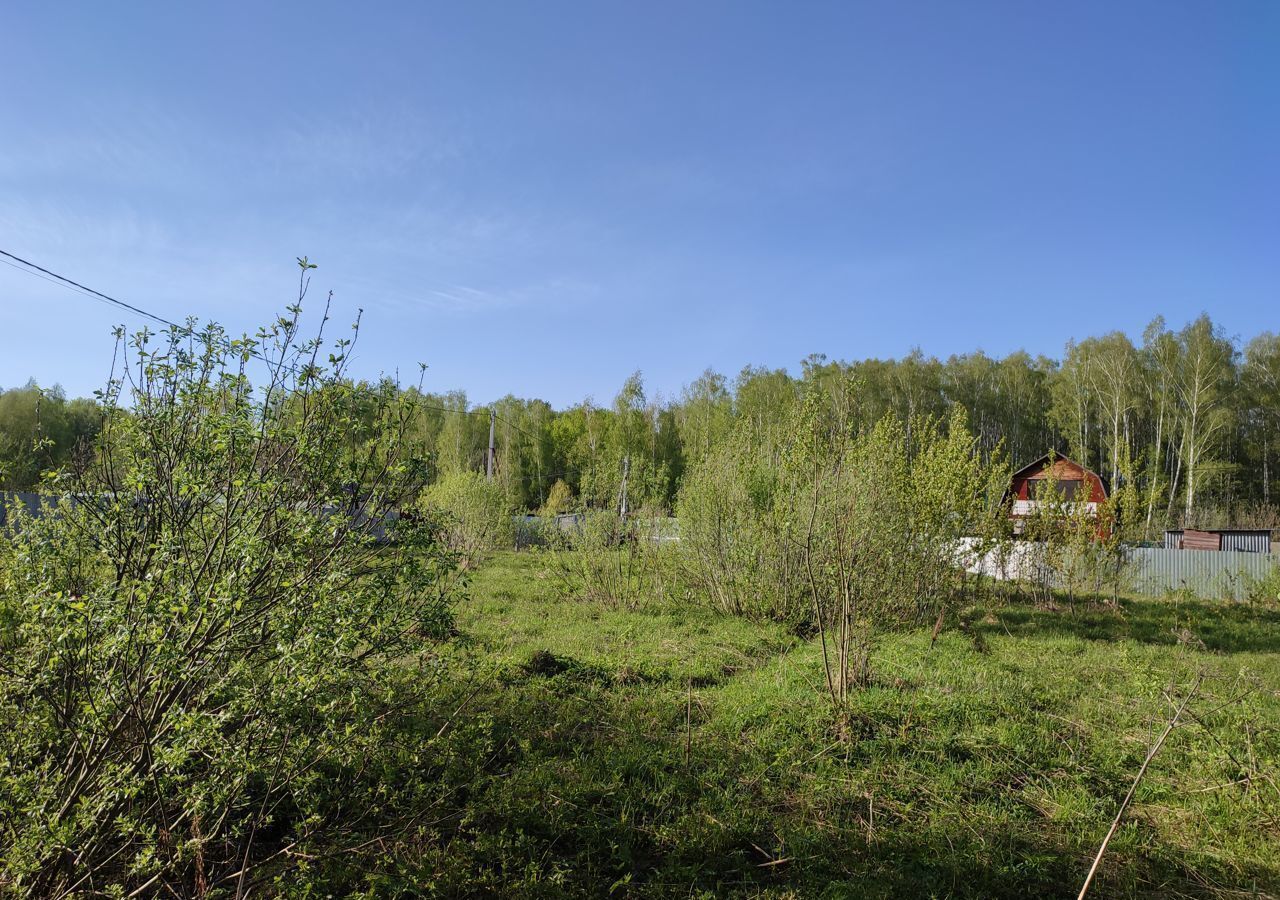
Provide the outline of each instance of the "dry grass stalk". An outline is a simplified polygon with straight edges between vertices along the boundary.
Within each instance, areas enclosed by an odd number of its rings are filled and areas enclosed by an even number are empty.
[[[1150,763],[1169,735],[1177,725],[1188,705],[1197,692],[1203,679],[1203,672],[1200,672],[1187,695],[1159,737],[1151,746],[1144,761],[1137,774],[1098,850],[1084,883],[1076,900],[1084,900],[1110,841],[1117,830],[1142,778]]]

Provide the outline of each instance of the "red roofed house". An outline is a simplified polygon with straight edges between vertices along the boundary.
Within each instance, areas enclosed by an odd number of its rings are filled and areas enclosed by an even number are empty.
[[[1041,497],[1049,491],[1045,484],[1051,479],[1056,480],[1056,489],[1066,503],[1084,503],[1089,511],[1096,515],[1100,504],[1107,500],[1108,492],[1106,484],[1098,474],[1065,457],[1047,454],[1018,470],[1012,476],[1010,494],[1012,500],[1011,517],[1014,521],[1015,533],[1021,532],[1022,520],[1038,511]],[[1109,532],[1109,528],[1100,525],[1099,536],[1104,538]]]

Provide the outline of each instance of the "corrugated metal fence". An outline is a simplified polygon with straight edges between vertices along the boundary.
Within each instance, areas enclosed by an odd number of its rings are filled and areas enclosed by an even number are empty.
[[[546,534],[558,532],[570,535],[582,534],[588,518],[580,512],[547,517],[531,515],[514,516],[515,544],[518,549],[545,543]],[[672,517],[643,518],[635,517],[628,520],[636,537],[660,544],[676,543],[680,540],[677,520]]]
[[[1164,534],[1164,549],[1191,549],[1254,552],[1263,554],[1271,552],[1271,543],[1272,531],[1268,529],[1213,529],[1206,531],[1166,530]],[[1192,535],[1199,539],[1208,539],[1210,546],[1191,547]]]
[[[11,509],[24,509],[29,516],[38,517],[56,509],[59,503],[69,499],[74,506],[80,502],[75,496],[4,491],[0,491],[0,528],[6,527]],[[399,511],[391,510],[384,513],[381,520],[377,522],[364,502],[356,502],[345,506],[324,506],[320,511],[323,516],[344,516],[350,518],[352,528],[385,542],[388,538],[387,524],[400,520]]]
[[[1131,548],[1126,551],[1126,580],[1135,592],[1151,595],[1161,595],[1169,591],[1186,589],[1204,598],[1246,599],[1253,583],[1265,577],[1280,564],[1274,555],[1267,553],[1228,551],[1170,550],[1159,548]]]
[[[1280,555],[1231,551],[1205,551],[1131,547],[1126,549],[1119,582],[1123,590],[1151,596],[1162,596],[1171,591],[1187,590],[1204,599],[1247,599],[1253,585],[1280,567]],[[963,563],[969,571],[983,574],[998,580],[1039,580],[1046,577],[1057,586],[1059,581],[1046,562],[1045,546],[1033,542],[1015,541],[991,551],[981,558],[974,556],[972,540],[961,540],[959,550]]]
[[[55,506],[59,498],[53,496],[29,492],[0,491],[0,526],[5,526],[11,505],[15,505],[23,507],[29,515],[36,516],[40,515],[44,509]]]

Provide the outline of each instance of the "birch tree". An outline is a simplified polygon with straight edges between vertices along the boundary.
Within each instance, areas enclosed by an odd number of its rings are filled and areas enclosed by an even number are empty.
[[[732,420],[732,399],[725,376],[708,368],[691,384],[684,388],[681,401],[676,414],[676,421],[681,433],[684,453],[690,461],[697,461],[706,456],[717,439],[727,433]]]
[[[1277,433],[1280,429],[1280,335],[1267,332],[1256,336],[1246,347],[1242,378],[1242,384],[1248,405],[1244,426],[1254,437],[1260,472],[1261,496],[1264,503],[1271,503],[1270,485],[1272,477],[1271,465]]]
[[[1165,446],[1169,443],[1167,435],[1173,432],[1176,408],[1171,387],[1176,369],[1178,350],[1176,340],[1166,327],[1163,317],[1156,317],[1144,331],[1141,355],[1148,421],[1154,416],[1154,422],[1148,426],[1152,434],[1146,461],[1149,475],[1145,482],[1144,503],[1146,511],[1144,532],[1150,534],[1155,510],[1167,490],[1172,504],[1172,498],[1177,486],[1172,464],[1176,454]]]
[[[1111,484],[1118,484],[1123,459],[1128,447],[1129,415],[1138,405],[1137,377],[1139,373],[1138,354],[1127,336],[1118,331],[1087,342],[1090,346],[1084,378],[1091,388],[1106,429],[1107,454]]]
[[[1236,380],[1236,352],[1234,346],[1211,321],[1207,315],[1203,315],[1177,333],[1179,358],[1173,386],[1181,409],[1181,431],[1179,449],[1186,480],[1184,517],[1190,519],[1194,512],[1197,492],[1208,477],[1222,469],[1224,462],[1216,455],[1232,424],[1229,403]]]
[[[1066,438],[1071,454],[1077,461],[1086,466],[1090,464],[1089,446],[1094,404],[1089,375],[1092,347],[1089,342],[1079,343],[1068,341],[1065,358],[1051,389],[1051,417]]]

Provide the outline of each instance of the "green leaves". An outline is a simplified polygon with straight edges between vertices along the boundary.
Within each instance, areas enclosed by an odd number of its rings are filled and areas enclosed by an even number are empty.
[[[686,474],[680,497],[681,553],[693,582],[710,601],[733,613],[778,620],[817,630],[834,641],[828,685],[839,698],[851,681],[865,681],[871,645],[878,631],[935,621],[958,601],[965,570],[957,552],[961,536],[989,540],[1001,532],[1005,514],[1000,502],[1008,472],[1000,457],[986,457],[961,408],[947,422],[932,416],[886,416],[862,431],[864,384],[859,377],[829,374],[823,387],[810,382],[783,429],[764,433],[741,422]]]
[[[217,325],[134,335],[129,346],[130,376],[102,391],[102,426],[95,443],[63,476],[67,497],[53,514],[17,517],[11,538],[0,544],[0,709],[9,717],[0,733],[0,749],[13,778],[0,773],[0,882],[40,896],[82,891],[87,877],[141,891],[165,886],[186,895],[198,877],[222,885],[245,865],[275,864],[354,825],[340,798],[345,776],[363,764],[358,748],[377,753],[375,717],[387,702],[410,702],[416,688],[402,677],[399,661],[424,656],[447,631],[458,559],[438,542],[435,526],[390,515],[415,503],[425,470],[406,450],[403,429],[416,398],[391,382],[357,383],[340,366],[312,366],[309,343],[295,343],[298,307],[251,338],[229,340]]]

